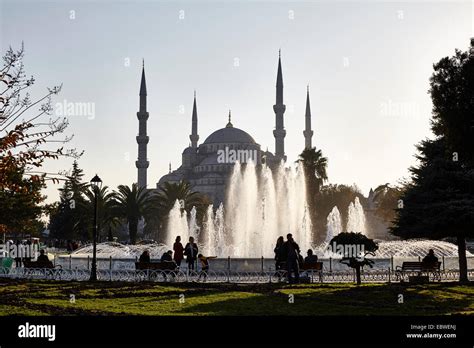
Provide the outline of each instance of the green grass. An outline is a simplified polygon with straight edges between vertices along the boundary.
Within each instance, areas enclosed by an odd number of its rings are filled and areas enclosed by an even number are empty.
[[[434,283],[422,285],[396,284],[365,284],[358,286],[351,284],[304,284],[296,285],[258,284],[169,284],[102,282],[93,283],[83,282],[14,280],[0,279],[0,315],[163,315],[167,316],[214,315],[379,315],[429,315],[474,314],[474,284],[460,285],[456,283]],[[294,303],[289,303],[290,295],[294,295]],[[71,295],[75,295],[75,304],[70,301]],[[403,297],[403,303],[398,302],[400,293]],[[179,301],[184,294],[184,303]]]

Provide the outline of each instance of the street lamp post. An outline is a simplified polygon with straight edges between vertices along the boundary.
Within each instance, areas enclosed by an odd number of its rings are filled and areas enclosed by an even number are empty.
[[[91,185],[93,189],[94,193],[94,211],[93,234],[93,254],[91,270],[90,281],[97,281],[97,261],[96,257],[97,241],[97,226],[98,204],[98,192],[101,188],[102,184],[102,181],[97,174],[91,179]]]

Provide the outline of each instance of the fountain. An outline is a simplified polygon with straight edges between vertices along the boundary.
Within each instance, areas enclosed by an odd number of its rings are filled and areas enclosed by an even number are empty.
[[[207,209],[202,227],[197,222],[197,211],[194,206],[188,214],[183,208],[183,202],[176,201],[168,216],[167,231],[164,244],[156,244],[128,246],[117,243],[102,243],[98,245],[98,257],[133,258],[139,256],[145,248],[149,250],[153,259],[159,259],[166,250],[171,249],[176,237],[181,236],[183,245],[187,242],[190,236],[194,237],[203,253],[212,256],[250,259],[260,258],[273,259],[273,248],[278,237],[292,233],[303,254],[311,247],[320,257],[326,258],[335,256],[327,251],[327,243],[335,236],[343,231],[367,233],[366,214],[357,196],[349,205],[345,231],[339,210],[335,205],[327,217],[325,242],[320,245],[314,245],[311,230],[311,222],[306,199],[306,189],[304,173],[301,163],[287,169],[282,162],[274,171],[265,165],[258,167],[250,161],[244,166],[237,161],[230,176],[226,200],[217,207],[210,205]],[[457,245],[444,241],[418,240],[410,241],[377,241],[380,247],[375,256],[381,259],[393,257],[399,258],[424,256],[429,249],[433,249],[438,256],[457,257]],[[90,245],[73,252],[73,257],[87,257],[93,253]]]
[[[174,243],[176,236],[180,236],[183,242],[187,241],[191,235],[195,231],[190,231],[187,218],[186,213],[182,208],[182,205],[177,199],[172,209],[170,210],[169,215],[167,229],[169,231],[174,231],[173,235],[168,232],[165,244],[171,247]]]
[[[360,232],[366,234],[366,222],[364,210],[360,202],[358,197],[355,197],[354,202],[349,203],[348,212],[348,219],[346,229],[347,232]]]
[[[193,207],[190,213],[189,230],[189,237],[193,237],[197,242],[200,232],[200,228],[198,225],[196,217],[197,211],[195,207]]]
[[[126,245],[114,242],[97,243],[97,257],[104,259],[134,259],[140,256],[144,250],[149,250],[151,259],[160,259],[163,254],[170,248],[164,244],[154,243],[148,244]],[[86,258],[92,255],[93,248],[92,244],[89,244],[72,252],[71,255],[74,258]]]
[[[274,172],[265,165],[258,169],[253,162],[249,161],[244,167],[237,161],[229,180],[227,199],[224,205],[220,205],[214,214],[214,207],[210,206],[207,211],[203,235],[199,240],[208,255],[257,258],[262,257],[273,257],[273,247],[278,237],[291,232],[303,251],[312,247],[311,224],[308,208],[306,202],[306,191],[304,173],[302,165],[290,168],[285,168],[282,162]],[[175,236],[180,235],[186,237],[190,235],[197,236],[195,232],[195,213],[191,212],[189,222],[188,233],[186,229],[187,221],[176,203],[174,208],[169,212],[169,221],[166,240],[168,245],[174,241]]]
[[[338,206],[334,206],[327,218],[327,233],[325,241],[325,243],[329,243],[332,238],[342,232],[342,226],[341,215],[337,207]]]
[[[429,249],[433,249],[436,256],[457,257],[458,255],[458,249],[457,245],[444,241],[415,239],[408,241],[404,240],[390,241],[379,241],[379,248],[376,253],[376,257],[382,258],[399,257],[424,257]],[[468,257],[473,255],[470,252],[466,251]]]
[[[224,208],[222,202],[219,206],[215,214],[212,205],[209,206],[207,210],[206,219],[204,223],[204,230],[203,237],[202,241],[204,245],[204,254],[209,256],[224,255],[230,255],[229,250],[228,244],[225,238],[224,231]]]

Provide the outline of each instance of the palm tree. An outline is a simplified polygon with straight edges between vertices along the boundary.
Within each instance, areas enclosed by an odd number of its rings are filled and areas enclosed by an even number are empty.
[[[144,187],[140,187],[135,182],[131,187],[124,185],[118,185],[118,192],[115,192],[115,197],[114,208],[116,216],[127,220],[130,240],[131,245],[136,243],[139,220],[145,216],[149,208],[150,200],[150,193]]]
[[[110,231],[116,227],[120,224],[120,220],[115,213],[115,193],[110,191],[108,187],[104,185],[98,192],[97,198],[98,218],[98,232],[99,240],[101,235],[105,235],[104,231],[108,233]],[[88,221],[92,222],[93,216],[94,198],[94,191],[90,187],[85,193],[86,198],[85,203],[84,209],[88,216]]]
[[[184,202],[184,209],[188,211],[192,209],[193,206],[197,206],[202,204],[204,198],[202,194],[198,192],[192,191],[191,186],[188,182],[184,181],[180,181],[179,183],[173,183],[165,182],[161,188],[160,186],[157,196],[157,201],[160,205],[163,211],[169,211],[174,205],[177,200]]]
[[[322,155],[322,151],[314,148],[305,148],[299,156],[298,163],[302,163],[304,169],[307,189],[307,197],[306,197],[311,220],[313,222],[312,229],[313,234],[320,235],[317,230],[317,221],[322,219],[322,217],[318,216],[318,212],[316,208],[317,203],[316,202],[323,184],[328,179],[326,170],[327,166],[327,158]]]
[[[328,160],[323,155],[321,150],[316,150],[316,146],[312,148],[306,149],[300,154],[297,162],[302,163],[305,170],[309,191],[315,194],[318,193],[321,187],[328,178],[326,169]]]
[[[181,181],[178,183],[173,183],[165,182],[159,189],[158,193],[152,197],[152,202],[153,210],[158,216],[162,217],[162,221],[166,220],[168,214],[175,204],[176,200],[182,202],[182,211],[190,212],[194,206],[197,212],[197,217],[198,221],[202,221],[202,219],[205,215],[208,206],[211,202],[206,196],[196,191],[192,191],[191,186],[187,181]]]

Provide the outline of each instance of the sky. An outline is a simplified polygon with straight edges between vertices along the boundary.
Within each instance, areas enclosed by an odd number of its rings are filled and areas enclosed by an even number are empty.
[[[168,172],[169,162],[174,170],[181,164],[181,151],[189,144],[193,93],[197,92],[200,144],[215,130],[225,127],[229,108],[234,126],[251,134],[264,150],[274,151],[274,105],[278,52],[281,48],[284,91],[286,139],[285,148],[289,164],[294,162],[305,145],[303,137],[306,89],[309,83],[312,115],[313,143],[328,159],[329,183],[356,184],[366,196],[369,189],[385,183],[394,183],[409,176],[408,168],[415,164],[415,144],[431,135],[429,122],[432,106],[428,92],[434,63],[460,49],[467,50],[473,31],[473,7],[470,1],[443,2],[331,1],[46,1],[0,0],[0,48],[3,54],[8,47],[18,48],[24,42],[26,52],[24,61],[27,74],[36,76],[36,83],[31,90],[32,97],[43,95],[47,87],[62,84],[62,91],[53,101],[55,115],[63,115],[64,104],[87,105],[85,110],[73,109],[67,134],[75,134],[68,146],[85,151],[79,162],[87,181],[97,173],[108,187],[136,182],[138,96],[142,63],[145,59],[149,112],[148,187],[155,187],[160,177]],[[72,166],[70,159],[47,162],[45,169],[49,171],[67,170]],[[49,202],[57,200],[59,185],[50,184],[45,191]]]

